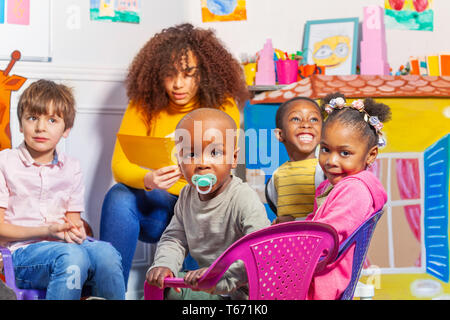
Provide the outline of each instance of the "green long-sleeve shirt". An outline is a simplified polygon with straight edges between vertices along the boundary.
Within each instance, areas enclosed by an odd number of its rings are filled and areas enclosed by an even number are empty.
[[[188,251],[198,263],[200,268],[209,266],[234,242],[245,235],[270,225],[265,209],[256,192],[239,178],[233,176],[231,181],[224,191],[209,201],[201,201],[195,188],[189,185],[182,189],[175,207],[174,215],[169,225],[164,232],[159,242],[152,267],[169,267],[175,275],[181,268],[185,257]],[[216,288],[215,294],[231,294],[232,298],[236,289],[246,284],[247,278],[242,262],[237,262],[232,265],[219,282]]]

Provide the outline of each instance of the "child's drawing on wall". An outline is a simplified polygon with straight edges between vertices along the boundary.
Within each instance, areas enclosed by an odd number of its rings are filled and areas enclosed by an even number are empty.
[[[305,28],[303,43],[303,50],[306,55],[306,64],[313,64],[325,68],[325,74],[330,75],[347,75],[356,73],[356,56],[358,45],[358,18],[344,18],[346,19],[323,20],[315,20],[307,21]]]
[[[201,0],[202,16],[202,21],[205,22],[230,21],[234,21],[247,20],[246,13],[246,0]]]
[[[394,29],[418,30],[429,31],[433,31],[433,24],[434,17],[433,4],[433,0],[385,0],[385,21],[387,28]]]
[[[90,0],[90,14],[91,20],[104,20],[117,22],[140,23],[140,0]]]
[[[327,38],[326,38],[319,42],[314,43],[313,55],[312,56],[314,63],[321,66],[325,66],[328,70],[332,69],[337,68],[346,62],[348,58],[350,51],[351,45],[349,36],[332,36]]]

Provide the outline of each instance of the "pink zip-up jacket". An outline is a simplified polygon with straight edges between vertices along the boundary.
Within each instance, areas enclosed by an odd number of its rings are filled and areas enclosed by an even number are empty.
[[[330,192],[319,209],[315,200],[314,212],[308,216],[306,220],[320,222],[329,224],[335,228],[338,234],[340,244],[348,237],[365,221],[375,213],[382,209],[387,200],[387,195],[381,183],[375,175],[368,171],[363,171],[357,174],[345,177],[336,184]],[[314,277],[309,290],[307,299],[311,300],[332,300],[339,299],[341,295],[349,284],[351,278],[354,246],[352,246],[336,261],[328,266],[323,273]],[[325,180],[320,184],[316,190],[316,198],[322,194],[330,185],[329,181]]]

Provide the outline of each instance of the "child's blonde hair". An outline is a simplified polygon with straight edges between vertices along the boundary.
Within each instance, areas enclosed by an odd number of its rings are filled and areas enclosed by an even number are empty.
[[[54,109],[55,113],[64,120],[65,130],[73,127],[76,113],[75,104],[75,100],[71,88],[61,84],[57,84],[53,81],[41,79],[31,84],[22,94],[18,103],[17,115],[20,123],[24,112],[28,112],[32,114],[40,115],[48,113],[51,105]]]

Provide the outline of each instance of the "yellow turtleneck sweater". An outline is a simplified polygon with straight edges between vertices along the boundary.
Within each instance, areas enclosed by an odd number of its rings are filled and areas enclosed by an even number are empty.
[[[123,117],[119,133],[124,134],[141,136],[164,137],[169,137],[174,135],[175,128],[180,120],[189,112],[200,107],[196,99],[183,106],[180,106],[170,103],[167,108],[159,113],[152,121],[150,127],[146,122],[145,117],[140,107],[131,102],[128,106]],[[144,176],[148,171],[129,161],[123,151],[117,138],[112,159],[112,170],[115,181],[137,189],[144,189]],[[228,99],[224,105],[222,105],[220,109],[232,117],[236,123],[238,129],[240,126],[240,117],[239,110],[233,99]],[[184,178],[180,178],[172,187],[167,190],[171,194],[178,195],[181,190],[187,183]]]

